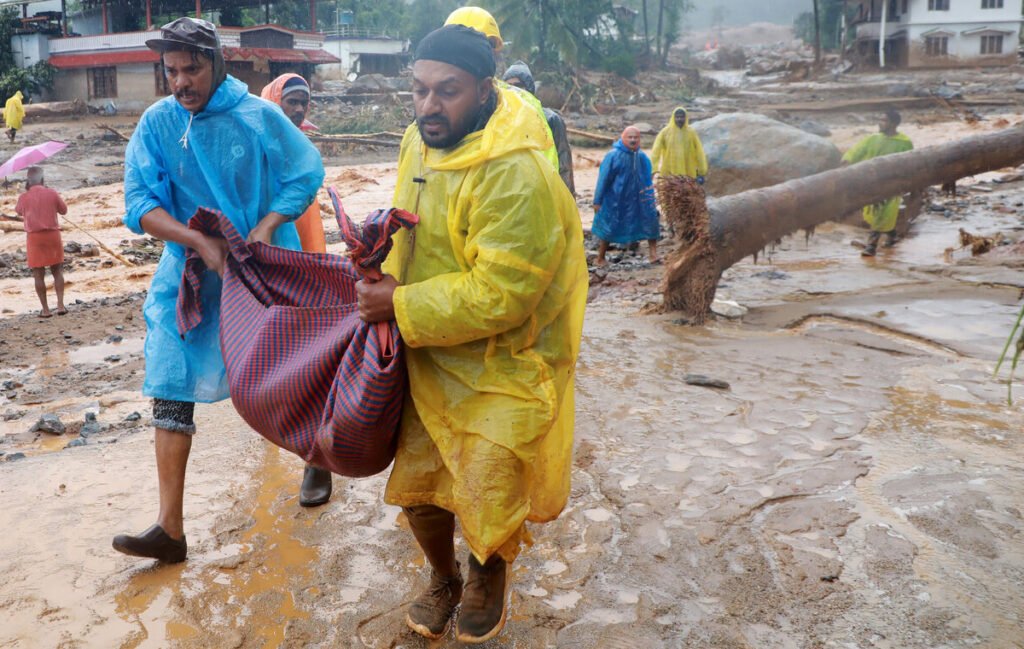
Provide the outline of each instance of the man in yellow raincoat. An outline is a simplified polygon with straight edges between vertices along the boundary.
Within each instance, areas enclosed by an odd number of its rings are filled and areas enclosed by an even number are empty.
[[[404,342],[410,386],[394,465],[384,500],[403,507],[412,531],[433,569],[429,588],[411,604],[406,621],[415,632],[432,639],[446,634],[454,608],[461,602],[457,633],[460,642],[479,643],[500,633],[506,618],[506,571],[530,538],[525,522],[549,522],[558,516],[568,499],[574,418],[573,386],[588,285],[581,227],[573,198],[541,152],[550,145],[541,122],[516,91],[493,85],[494,61],[484,36],[473,30],[453,24],[432,32],[419,43],[412,72],[416,124],[402,142],[394,205],[419,214],[420,222],[413,232],[400,232],[383,269],[390,274],[378,283],[358,283],[360,316],[369,323],[396,318]],[[471,551],[465,587],[453,545],[455,517]]]
[[[897,110],[888,110],[879,125],[879,132],[865,138],[844,154],[842,161],[844,165],[870,160],[876,157],[913,150],[911,139],[897,130],[902,118]],[[901,197],[898,196],[876,204],[863,207],[863,217],[871,229],[868,242],[861,254],[867,257],[873,257],[876,253],[878,243],[882,234],[886,234],[885,247],[891,247],[895,242],[895,229],[898,220]]]
[[[708,164],[703,147],[698,135],[689,124],[688,113],[684,107],[677,107],[668,123],[657,135],[652,151],[652,166],[655,173],[662,175],[680,175],[695,178],[699,184],[703,184],[708,171]]]
[[[6,132],[10,141],[14,142],[17,130],[22,129],[23,120],[25,113],[22,102],[23,96],[21,91],[16,91],[15,94],[6,101],[3,115],[5,123],[8,128]]]

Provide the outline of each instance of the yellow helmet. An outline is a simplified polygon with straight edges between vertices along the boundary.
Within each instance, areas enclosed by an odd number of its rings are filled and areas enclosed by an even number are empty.
[[[484,34],[490,42],[495,52],[500,52],[504,45],[496,20],[487,10],[477,7],[468,6],[457,9],[450,14],[444,24],[449,25],[455,24],[465,26],[476,30]]]

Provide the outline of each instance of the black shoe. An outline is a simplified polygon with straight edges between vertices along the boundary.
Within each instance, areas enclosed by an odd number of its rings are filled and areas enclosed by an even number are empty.
[[[882,247],[888,248],[892,248],[897,242],[897,238],[895,234],[890,232],[891,233],[887,233]]]
[[[151,558],[168,563],[178,563],[186,560],[187,550],[187,544],[184,536],[179,540],[172,539],[159,524],[155,524],[138,536],[124,535],[125,534],[115,536],[112,543],[113,548],[122,553],[132,556]]]
[[[876,254],[876,250],[875,246],[871,245],[872,246],[867,246],[861,251],[861,256],[866,257],[874,257]]]
[[[304,507],[313,507],[323,505],[329,501],[332,491],[332,475],[329,471],[306,464],[300,489],[299,504]]]

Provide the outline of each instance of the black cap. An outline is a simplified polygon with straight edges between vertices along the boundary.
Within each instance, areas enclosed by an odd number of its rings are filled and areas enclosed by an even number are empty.
[[[205,20],[188,17],[181,17],[161,27],[161,38],[147,40],[146,45],[151,49],[161,53],[171,50],[186,47],[211,51],[219,50],[221,46],[215,25]]]
[[[496,69],[493,50],[486,36],[480,32],[462,25],[445,25],[431,32],[420,41],[415,52],[414,60],[432,60],[455,66],[471,74],[477,79],[493,77]]]

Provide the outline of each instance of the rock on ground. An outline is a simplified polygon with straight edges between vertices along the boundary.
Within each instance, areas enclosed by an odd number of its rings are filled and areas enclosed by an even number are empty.
[[[697,123],[694,128],[701,138],[709,163],[709,173],[706,187],[710,195],[720,196],[773,185],[792,179],[815,174],[839,166],[841,154],[839,150],[828,140],[764,116],[746,113],[734,113],[720,115]]]

